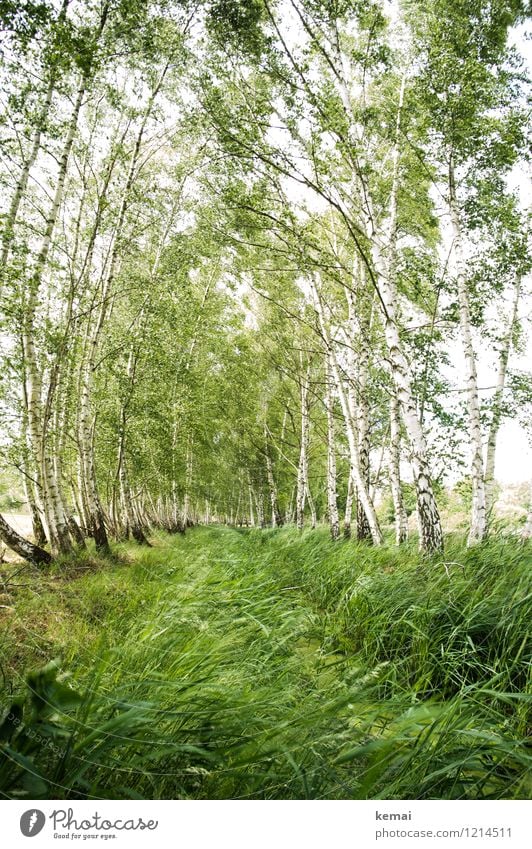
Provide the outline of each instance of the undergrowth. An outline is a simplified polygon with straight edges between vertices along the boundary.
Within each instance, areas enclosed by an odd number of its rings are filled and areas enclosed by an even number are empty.
[[[531,547],[508,537],[466,550],[460,537],[447,542],[445,558],[422,559],[414,546],[373,548],[352,542],[332,543],[324,529],[300,534],[291,529],[240,532],[225,528],[197,528],[183,537],[158,537],[150,550],[117,545],[114,560],[102,561],[90,554],[42,573],[29,569],[12,586],[6,583],[0,615],[0,642],[4,719],[0,726],[0,793],[7,798],[406,798],[528,798],[532,791],[530,687]]]

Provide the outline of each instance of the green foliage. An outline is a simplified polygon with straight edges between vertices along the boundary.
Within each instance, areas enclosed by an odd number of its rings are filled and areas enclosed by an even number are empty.
[[[520,0],[405,0],[405,30],[397,42],[382,2],[307,0],[297,2],[295,36],[280,4],[251,0],[115,0],[75,4],[0,1],[4,96],[1,187],[5,191],[2,280],[0,403],[5,461],[27,474],[34,507],[44,505],[50,547],[69,549],[66,526],[73,516],[94,536],[101,511],[113,537],[124,538],[133,526],[179,528],[182,516],[250,524],[252,515],[290,517],[298,471],[308,464],[307,494],[321,519],[326,511],[327,419],[324,410],[326,326],[339,359],[331,408],[336,427],[338,503],[344,507],[348,466],[345,425],[354,415],[361,449],[367,412],[371,487],[381,492],[390,442],[390,374],[395,370],[403,412],[420,410],[439,505],[461,515],[472,503],[469,477],[448,498],[438,480],[461,465],[466,430],[465,395],[453,404],[448,343],[460,316],[449,241],[439,218],[450,201],[463,233],[474,348],[489,342],[505,368],[512,348],[524,353],[524,322],[509,323],[504,301],[530,269],[529,224],[506,185],[509,170],[526,160],[525,77],[516,54],[507,47],[508,29],[524,15]],[[411,543],[397,549],[332,542],[325,531],[197,529],[183,538],[156,537],[147,551],[120,546],[117,558],[99,559],[90,546],[74,559],[68,552],[25,584],[3,579],[2,675],[10,688],[0,729],[0,792],[11,798],[104,797],[221,798],[527,798],[529,794],[530,547],[509,537],[501,521],[495,541],[466,551],[461,540],[449,538],[446,558],[422,559]],[[482,427],[525,410],[532,394],[529,375],[510,368],[502,401],[494,396],[482,406]],[[399,439],[401,456],[424,441],[410,427]],[[21,504],[17,489],[0,490],[0,508]],[[406,513],[415,509],[414,486],[402,484]],[[301,406],[309,406],[308,457],[300,450],[306,439]],[[311,274],[325,314],[318,321]],[[389,499],[380,514],[393,519]]]
[[[472,496],[472,482],[470,477],[465,477],[456,483],[453,489],[453,493],[459,498],[459,509],[464,512],[468,512],[471,508]]]
[[[401,488],[404,508],[408,517],[412,515],[416,508],[416,496],[413,484],[402,483]],[[382,516],[385,523],[393,524],[395,514],[393,502],[391,495],[383,500],[379,511]]]
[[[20,590],[16,602],[18,614],[29,624],[47,608],[61,611],[40,630],[30,657],[16,660],[14,638],[4,637],[3,651],[12,679],[47,652],[62,653],[61,666],[72,671],[69,687],[54,664],[30,678],[30,700],[21,688],[2,728],[4,752],[2,792],[9,796],[195,798],[527,798],[530,791],[530,757],[525,744],[530,706],[530,546],[507,540],[465,550],[461,539],[449,540],[446,560],[421,561],[413,546],[378,549],[348,542],[333,544],[325,530],[298,535],[294,529],[242,532],[218,528],[192,530],[185,538],[158,538],[156,548],[135,554],[133,562],[86,574],[73,582],[42,584],[38,610],[30,593]],[[42,740],[26,748],[29,730],[39,731]],[[18,717],[24,717],[26,731],[12,732]],[[29,770],[38,776],[39,786],[25,784]]]
[[[265,39],[260,26],[265,17],[265,7],[262,0],[211,0],[208,9],[209,14],[208,23],[210,31],[222,45],[226,46],[231,42],[240,52],[254,56],[259,56],[265,44]]]
[[[37,34],[42,27],[49,22],[53,12],[51,4],[44,2],[35,2],[31,0],[0,0],[0,22],[2,31],[15,35],[18,43],[25,47]]]
[[[0,475],[0,511],[16,511],[24,504],[24,498],[19,480],[12,472],[7,472],[4,468]]]

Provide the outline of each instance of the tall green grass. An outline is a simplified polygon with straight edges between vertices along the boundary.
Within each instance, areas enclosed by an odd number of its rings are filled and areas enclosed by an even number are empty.
[[[198,528],[181,537],[160,537],[152,550],[118,546],[116,563],[83,560],[31,578],[35,586],[17,590],[2,626],[1,647],[8,717],[1,728],[0,792],[8,797],[306,798],[528,798],[532,790],[530,741],[531,548],[509,538],[467,550],[460,539],[449,541],[445,559],[422,560],[413,546],[375,549],[350,542],[332,543],[324,529],[299,535],[294,529],[240,532],[224,528]],[[57,656],[58,662],[33,673],[26,684],[26,675]]]

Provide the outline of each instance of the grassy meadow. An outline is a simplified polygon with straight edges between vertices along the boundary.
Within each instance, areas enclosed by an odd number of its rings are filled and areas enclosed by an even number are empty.
[[[4,798],[358,799],[363,798],[465,799],[528,798],[532,792],[530,669],[531,545],[506,538],[467,550],[460,538],[448,542],[445,558],[421,559],[415,547],[376,549],[349,541],[332,544],[325,529],[298,534],[293,528],[245,531],[205,526],[177,536],[160,535],[149,550],[128,544],[115,546],[112,560],[101,561],[91,555],[56,563],[48,571],[4,569],[0,635],[3,719],[0,792]]]

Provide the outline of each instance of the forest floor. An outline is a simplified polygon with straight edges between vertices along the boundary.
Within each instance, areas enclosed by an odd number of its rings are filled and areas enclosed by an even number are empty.
[[[392,546],[375,549],[348,540],[333,544],[324,528],[299,535],[293,528],[255,532],[214,527],[193,529],[185,536],[157,536],[151,549],[119,544],[108,562],[88,554],[73,562],[57,563],[46,572],[5,566],[0,577],[0,674],[5,685],[1,704],[7,715],[0,727],[0,795],[56,798],[528,798],[532,792],[530,655],[531,651],[532,547],[515,539],[498,539],[468,551],[460,538],[449,539],[445,557],[423,562],[413,542],[399,551]]]

